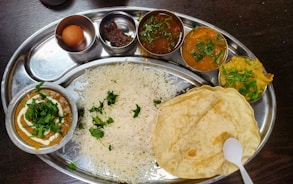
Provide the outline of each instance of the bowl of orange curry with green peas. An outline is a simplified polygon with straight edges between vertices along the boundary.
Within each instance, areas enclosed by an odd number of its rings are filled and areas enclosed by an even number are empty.
[[[209,27],[203,26],[196,26],[186,34],[183,44],[181,48],[181,54],[184,61],[187,66],[193,70],[200,72],[208,72],[212,71],[217,70],[222,63],[224,63],[228,55],[228,47],[227,42],[224,36],[219,32]]]
[[[77,107],[74,100],[63,87],[53,83],[45,82],[38,83],[32,84],[26,87],[18,93],[15,96],[11,101],[6,112],[6,127],[9,137],[16,146],[26,152],[33,154],[45,154],[53,152],[63,147],[71,138],[77,123],[78,116],[77,111]]]

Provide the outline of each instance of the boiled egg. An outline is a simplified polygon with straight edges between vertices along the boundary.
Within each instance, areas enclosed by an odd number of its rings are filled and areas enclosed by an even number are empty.
[[[84,41],[85,39],[83,30],[80,26],[76,25],[70,25],[66,27],[65,27],[63,31],[62,32],[62,39],[67,46],[72,47],[77,47],[81,45]]]

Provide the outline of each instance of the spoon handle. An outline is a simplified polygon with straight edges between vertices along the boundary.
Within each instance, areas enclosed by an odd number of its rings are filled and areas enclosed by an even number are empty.
[[[239,166],[242,177],[245,184],[253,184],[253,182],[247,172],[245,168],[243,168],[245,167],[241,165]]]

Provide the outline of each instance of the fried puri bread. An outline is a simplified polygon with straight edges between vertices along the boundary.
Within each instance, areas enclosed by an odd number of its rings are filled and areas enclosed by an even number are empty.
[[[242,161],[244,162],[253,155],[260,142],[260,138],[259,129],[254,116],[254,112],[250,105],[240,93],[234,89],[218,87],[202,86],[203,87],[194,88],[185,93],[170,100],[161,105],[159,112],[155,120],[155,128],[152,139],[155,156],[158,164],[169,173],[175,176],[183,178],[195,179],[212,177],[218,175],[226,175],[236,170],[237,167],[225,160],[223,153],[223,145],[226,139],[230,137],[236,138],[242,143],[243,149],[243,154]]]

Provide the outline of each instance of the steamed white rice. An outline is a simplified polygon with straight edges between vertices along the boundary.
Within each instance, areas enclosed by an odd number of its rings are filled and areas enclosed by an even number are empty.
[[[84,128],[76,131],[74,136],[74,140],[79,146],[80,152],[90,160],[89,168],[97,175],[104,177],[109,177],[119,182],[136,183],[147,181],[151,176],[156,174],[156,165],[151,142],[151,137],[154,127],[153,120],[157,112],[159,105],[154,105],[154,100],[166,101],[176,95],[176,90],[175,79],[168,77],[165,72],[156,70],[149,68],[144,65],[131,63],[121,63],[101,66],[87,70],[82,79],[86,84],[85,88],[81,93],[80,107],[84,107],[85,111],[84,116],[81,120]],[[93,125],[92,117],[97,115],[104,121],[110,116],[115,122],[104,127],[104,137],[99,139],[91,136],[89,130]],[[104,114],[92,113],[88,111],[94,106],[98,107],[106,97],[109,91],[113,91],[114,94],[118,95],[116,103],[110,106],[104,103]],[[142,108],[137,118],[133,118],[134,112],[136,108],[136,104]],[[108,150],[111,144],[112,150]]]

